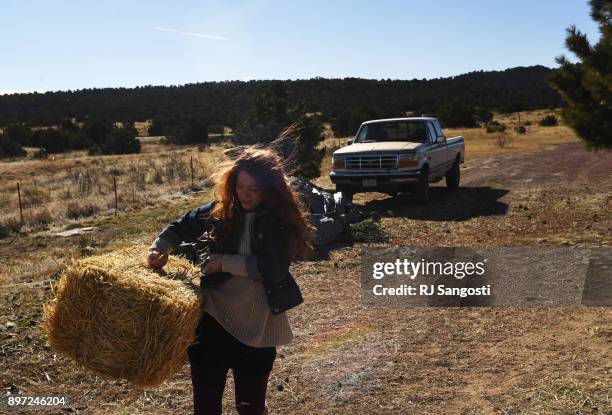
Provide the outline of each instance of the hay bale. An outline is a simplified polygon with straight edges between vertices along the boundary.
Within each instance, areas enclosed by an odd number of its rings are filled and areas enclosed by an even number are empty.
[[[79,365],[103,377],[115,379],[125,379],[135,387],[149,387],[156,386],[176,373],[185,364],[187,347],[193,342],[195,331],[203,309],[198,287],[190,280],[199,275],[199,270],[183,259],[171,256],[163,272],[156,272],[146,267],[143,261],[148,248],[136,247],[74,261],[64,270],[55,288],[55,299],[44,306],[44,313],[42,327],[52,348],[56,351],[75,360]]]

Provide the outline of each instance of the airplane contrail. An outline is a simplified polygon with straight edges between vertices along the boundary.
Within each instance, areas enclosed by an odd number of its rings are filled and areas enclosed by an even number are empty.
[[[198,33],[188,32],[181,31],[168,28],[160,27],[153,27],[154,30],[170,32],[176,33],[197,37],[210,39],[217,40],[223,40],[225,41],[230,40],[229,38],[218,36],[202,34]]]

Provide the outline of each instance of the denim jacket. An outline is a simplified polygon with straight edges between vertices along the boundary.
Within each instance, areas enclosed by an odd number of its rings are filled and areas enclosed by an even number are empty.
[[[299,287],[289,271],[290,261],[288,254],[289,236],[287,227],[266,203],[262,202],[256,210],[251,238],[251,247],[252,255],[248,255],[246,259],[246,266],[249,279],[262,280],[272,314],[278,314],[302,303],[303,299]],[[159,238],[164,240],[175,248],[182,242],[195,243],[206,232],[214,231],[215,239],[208,242],[210,253],[237,254],[240,236],[239,232],[224,239],[222,229],[219,222],[210,215],[217,200],[208,203],[190,211],[171,223],[159,234]],[[228,278],[238,278],[226,272],[219,272],[214,274],[201,276],[201,287],[207,287],[219,283]],[[244,224],[244,214],[240,208],[238,214],[239,223],[236,229],[241,230]]]

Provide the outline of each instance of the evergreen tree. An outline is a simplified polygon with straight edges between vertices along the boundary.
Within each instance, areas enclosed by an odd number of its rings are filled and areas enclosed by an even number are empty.
[[[32,132],[30,128],[24,123],[13,123],[4,130],[4,134],[8,137],[11,142],[17,143],[21,146],[27,146],[31,145],[31,140]]]
[[[288,117],[287,100],[287,93],[281,81],[274,81],[269,88],[255,97],[252,108],[248,112],[245,121],[239,125],[234,138],[236,142],[241,144],[264,143],[274,140],[291,123]]]
[[[295,136],[293,140],[293,149],[288,158],[293,163],[291,174],[304,179],[313,179],[320,176],[320,169],[322,160],[325,154],[325,148],[317,148],[319,143],[324,139],[322,122],[315,116],[307,116],[303,104],[299,103],[297,106],[289,111],[288,115],[295,129]]]
[[[438,117],[442,125],[445,127],[455,128],[460,127],[469,128],[477,126],[471,109],[457,100],[455,100],[440,107],[437,112]]]
[[[181,145],[186,144],[204,144],[208,142],[208,126],[201,120],[193,115],[180,122],[171,129],[172,135],[168,137],[170,142]]]
[[[70,150],[70,144],[66,138],[61,132],[60,130],[53,128],[46,128],[48,129],[37,130],[35,133],[36,137],[36,141],[38,142],[40,147],[44,148],[48,154],[60,153],[65,152]]]
[[[84,124],[83,129],[87,137],[91,139],[96,146],[101,146],[114,127],[112,122],[104,118],[94,118],[92,119],[87,119]]]
[[[148,130],[148,135],[151,136],[163,136],[165,133],[165,124],[161,119],[157,118],[156,118],[154,119],[153,119],[150,126]]]
[[[26,152],[19,143],[11,140],[7,134],[0,133],[0,157],[22,157],[26,156]]]
[[[325,150],[316,148],[323,139],[323,126],[318,116],[307,116],[304,104],[300,101],[294,108],[287,108],[287,94],[282,82],[274,82],[270,88],[257,96],[245,122],[240,125],[235,138],[240,144],[273,143],[280,154],[287,162],[287,167],[290,174],[306,179],[317,178],[320,174],[320,166]]]
[[[77,132],[81,129],[69,118],[65,118],[60,125],[60,128],[65,131],[76,132]]]
[[[560,92],[566,104],[562,112],[562,116],[566,124],[570,126],[584,142],[587,148],[591,149],[612,148],[612,0],[590,0],[591,17],[597,22],[601,36],[597,44],[591,45],[586,35],[573,26],[567,29],[566,47],[577,56],[580,62],[571,64],[564,55],[557,58],[560,67],[552,73],[549,79],[551,86]]]
[[[493,113],[485,108],[477,107],[474,110],[474,118],[478,121],[485,124],[493,120]]]
[[[137,131],[134,127],[133,123],[127,122],[123,122],[123,127],[118,127],[113,125],[111,129],[102,140],[101,144],[90,147],[88,151],[90,155],[101,154],[122,154],[139,153],[141,149],[140,141],[137,138]]]

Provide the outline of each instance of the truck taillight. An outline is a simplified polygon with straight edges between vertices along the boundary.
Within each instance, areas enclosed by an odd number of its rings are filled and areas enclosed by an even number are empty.
[[[410,154],[406,154],[404,155],[400,155],[399,157],[398,164],[398,168],[405,168],[418,167],[418,158],[416,155]]]
[[[344,157],[333,156],[332,161],[332,167],[335,169],[341,168],[341,169],[345,168],[345,161]]]

